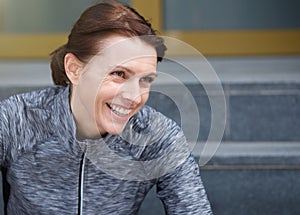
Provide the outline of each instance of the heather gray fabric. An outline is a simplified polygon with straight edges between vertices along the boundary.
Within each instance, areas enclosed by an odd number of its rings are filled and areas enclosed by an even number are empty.
[[[157,185],[157,196],[162,200],[167,214],[185,214],[189,215],[202,214],[212,214],[200,176],[198,166],[188,151],[185,139],[179,127],[171,120],[149,107],[145,106],[130,120],[124,132],[120,135],[108,135],[98,140],[86,140],[80,141],[76,139],[76,127],[69,106],[69,87],[55,87],[15,96],[0,102],[0,158],[1,166],[7,169],[7,181],[10,185],[10,194],[7,206],[7,214],[98,214],[109,214],[132,215],[136,214],[145,196],[152,186]]]

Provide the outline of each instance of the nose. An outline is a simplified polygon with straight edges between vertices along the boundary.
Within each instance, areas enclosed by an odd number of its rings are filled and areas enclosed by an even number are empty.
[[[134,78],[127,80],[121,87],[121,95],[123,100],[124,98],[125,102],[130,103],[127,105],[133,106],[137,105],[141,102],[142,98],[142,93],[143,93],[139,83],[139,80],[135,78]]]

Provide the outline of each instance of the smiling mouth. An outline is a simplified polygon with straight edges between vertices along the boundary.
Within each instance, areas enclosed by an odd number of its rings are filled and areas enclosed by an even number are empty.
[[[112,104],[107,104],[107,105],[113,112],[119,116],[127,116],[131,113],[132,109],[128,109]]]

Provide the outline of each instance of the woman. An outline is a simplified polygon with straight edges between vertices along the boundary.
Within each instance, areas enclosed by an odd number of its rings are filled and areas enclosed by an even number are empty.
[[[147,100],[151,85],[155,78],[157,62],[162,60],[166,48],[162,39],[156,36],[150,24],[133,9],[116,2],[96,4],[87,9],[75,24],[69,36],[67,44],[53,52],[51,64],[53,81],[57,86],[42,90],[14,96],[0,103],[0,153],[1,165],[6,171],[6,180],[10,188],[6,208],[7,214],[137,214],[143,199],[152,186],[157,185],[157,195],[162,201],[167,214],[212,214],[200,176],[198,167],[188,150],[185,138],[180,129],[174,122],[151,108],[144,105]]]

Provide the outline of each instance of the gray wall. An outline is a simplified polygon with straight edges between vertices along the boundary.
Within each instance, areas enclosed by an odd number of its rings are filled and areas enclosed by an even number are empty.
[[[198,0],[180,1],[168,0],[164,0],[163,10],[164,24],[165,29],[172,30],[232,30],[265,29],[277,29],[300,28],[300,2],[296,0],[222,0],[218,1]]]

